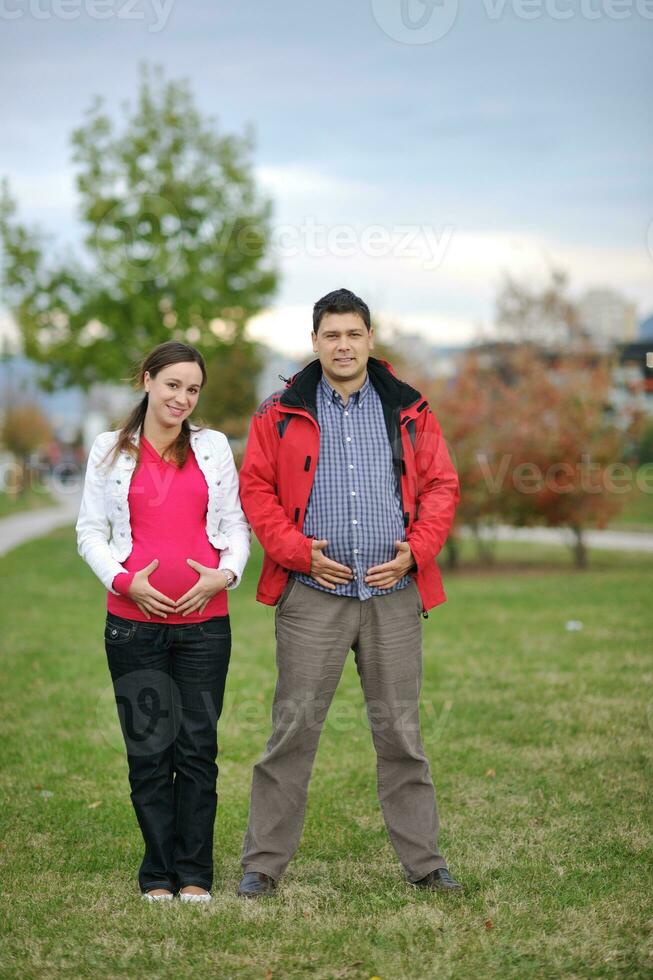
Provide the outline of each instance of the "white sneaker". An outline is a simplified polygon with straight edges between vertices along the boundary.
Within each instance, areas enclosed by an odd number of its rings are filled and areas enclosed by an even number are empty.
[[[210,893],[197,894],[193,893],[185,893],[179,892],[179,899],[183,902],[203,903],[207,903],[211,901],[212,897]]]
[[[142,893],[142,899],[151,902],[155,902],[164,901],[162,902],[172,901],[174,897],[172,893],[155,895],[148,892]]]

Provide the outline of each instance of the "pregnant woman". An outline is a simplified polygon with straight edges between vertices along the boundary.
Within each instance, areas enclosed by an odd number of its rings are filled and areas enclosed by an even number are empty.
[[[221,712],[231,646],[227,591],[238,584],[249,555],[250,533],[239,502],[237,472],[227,439],[222,433],[188,422],[207,377],[202,354],[192,346],[173,341],[160,344],[143,360],[135,380],[144,395],[120,430],[99,434],[90,450],[77,529],[78,551],[108,590],[105,647],[127,751],[131,797],[146,847],[138,878],[141,892],[149,901],[170,901],[176,893],[184,901],[209,902],[213,874],[212,849],[217,797],[217,723]]]

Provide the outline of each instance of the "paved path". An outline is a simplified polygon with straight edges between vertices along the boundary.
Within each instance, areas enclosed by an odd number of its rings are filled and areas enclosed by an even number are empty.
[[[653,552],[653,532],[633,532],[610,530],[587,530],[584,535],[585,543],[588,549],[619,550]],[[544,527],[522,528],[500,525],[491,533],[482,534],[482,537],[501,540],[509,540],[558,545],[572,545],[574,541],[573,533],[568,528],[548,528]],[[462,537],[471,537],[471,532],[466,528],[462,530]]]
[[[32,511],[28,511],[0,519],[0,556],[26,541],[43,536],[60,527],[76,523],[81,497],[81,491],[75,488],[74,492],[65,493],[52,486],[48,488],[51,495],[58,501],[57,505]]]

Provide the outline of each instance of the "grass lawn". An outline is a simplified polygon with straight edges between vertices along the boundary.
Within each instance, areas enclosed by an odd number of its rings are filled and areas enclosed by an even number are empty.
[[[609,526],[614,529],[653,531],[653,463],[641,467],[639,473],[640,484],[632,487],[628,493],[624,495],[622,511],[614,517]]]
[[[449,602],[431,613],[424,630],[423,732],[439,797],[442,851],[468,891],[463,899],[418,892],[406,884],[385,834],[375,794],[374,756],[361,713],[361,695],[353,664],[349,661],[318,752],[303,843],[273,901],[244,903],[235,896],[252,768],[269,733],[268,711],[274,683],[273,612],[252,600],[260,554],[252,559],[244,585],[230,596],[234,647],[220,736],[220,801],[216,833],[215,901],[208,907],[148,906],[140,900],[135,877],[142,847],[128,792],[127,774],[103,650],[104,590],[76,554],[71,529],[64,529],[1,558],[3,631],[0,682],[2,693],[2,947],[0,973],[4,977],[84,977],[353,978],[465,978],[652,977],[653,969],[651,878],[651,770],[653,714],[651,638],[652,556],[592,553],[589,572],[574,572],[565,549],[508,544],[497,549],[510,568],[446,576]],[[582,631],[566,631],[567,620],[582,620]]]
[[[0,519],[9,516],[27,511],[34,510],[55,505],[57,501],[42,487],[38,493],[33,489],[29,489],[25,493],[18,495],[10,494],[6,492],[0,492]]]

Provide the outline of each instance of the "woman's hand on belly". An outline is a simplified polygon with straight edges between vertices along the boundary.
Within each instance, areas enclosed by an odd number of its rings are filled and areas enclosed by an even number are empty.
[[[167,619],[167,614],[176,612],[176,604],[174,600],[153,587],[149,582],[149,577],[158,567],[158,559],[154,559],[147,565],[134,573],[128,592],[129,596],[143,613],[150,619],[152,613]]]
[[[205,566],[189,558],[187,562],[199,575],[197,582],[183,595],[177,600],[175,612],[180,613],[184,616],[191,612],[197,610],[200,614],[214,595],[225,589],[228,581],[225,573],[214,567]]]

